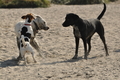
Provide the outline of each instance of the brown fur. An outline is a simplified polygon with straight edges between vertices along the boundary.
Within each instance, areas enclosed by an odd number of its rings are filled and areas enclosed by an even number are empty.
[[[30,22],[34,19],[35,19],[31,13],[26,15],[25,15],[20,18],[25,19],[29,18],[28,22],[29,21]]]

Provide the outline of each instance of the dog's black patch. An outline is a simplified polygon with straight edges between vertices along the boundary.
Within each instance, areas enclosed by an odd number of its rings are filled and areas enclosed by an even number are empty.
[[[20,43],[21,41],[21,47],[23,47],[23,44],[21,39]]]
[[[31,34],[30,33],[27,33],[23,35],[27,37],[30,38],[31,38]]]
[[[28,30],[27,27],[24,26],[23,28],[22,26],[21,35],[25,35]]]
[[[22,44],[22,39],[21,42]]]
[[[29,42],[29,39],[28,38],[24,38],[25,41]]]
[[[21,44],[21,47],[23,47],[23,44]]]
[[[26,32],[28,31],[27,27],[23,26],[25,27],[22,28],[21,35],[27,36],[25,37],[31,38],[31,34]]]

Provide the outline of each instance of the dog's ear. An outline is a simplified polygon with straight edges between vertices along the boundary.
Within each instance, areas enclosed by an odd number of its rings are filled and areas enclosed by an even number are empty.
[[[78,15],[73,13],[70,13],[66,15],[68,18],[73,18],[71,19],[75,20],[79,19],[79,16]]]
[[[74,18],[75,19],[79,19],[79,16],[78,15],[74,15],[73,19]]]
[[[76,14],[72,14],[72,18],[75,20],[79,19],[79,16]]]
[[[23,19],[27,19],[27,17],[25,16],[20,17]]]

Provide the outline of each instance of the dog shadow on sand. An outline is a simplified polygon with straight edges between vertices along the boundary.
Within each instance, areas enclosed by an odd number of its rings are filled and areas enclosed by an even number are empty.
[[[118,50],[114,50],[114,52],[118,52],[119,54],[120,50],[120,49],[116,49]]]
[[[74,62],[76,62],[80,60],[83,60],[85,58],[79,57],[76,59],[70,59],[62,61],[57,61],[49,63],[42,63],[42,65],[51,65],[61,63]]]
[[[101,58],[105,56],[103,55],[95,55],[97,56],[90,57],[89,56],[87,60],[85,59],[81,56],[76,59],[69,59],[61,61],[56,61],[49,63],[42,63],[42,65],[50,65],[63,63],[67,63],[71,62],[69,63],[81,61],[82,59],[82,61],[85,60],[87,61],[88,60],[99,58]]]
[[[8,59],[10,60],[0,61],[0,67],[4,67],[13,66],[17,66],[18,64],[17,65],[18,61],[15,59]]]

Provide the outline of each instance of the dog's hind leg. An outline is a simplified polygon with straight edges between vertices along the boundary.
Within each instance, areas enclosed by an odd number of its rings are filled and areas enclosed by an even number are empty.
[[[97,32],[101,39],[104,45],[105,50],[106,52],[106,56],[110,55],[108,53],[108,51],[105,38],[104,33],[104,29],[102,25],[102,24],[101,25],[102,27],[98,29],[100,30],[97,30]]]
[[[40,52],[40,48],[35,39],[36,38],[32,39],[30,43],[37,51],[42,58],[43,56]]]
[[[100,37],[104,45],[104,47],[106,52],[106,56],[108,56],[108,54],[109,56],[108,51],[105,39],[104,35],[100,35]]]
[[[108,53],[108,51],[105,38],[104,33],[104,28],[102,24],[100,22],[99,27],[97,27],[96,31],[100,37],[104,45],[105,50],[106,52],[106,56],[110,55]]]
[[[76,48],[74,57],[71,59],[77,59],[78,55],[78,51],[79,43],[79,38],[77,37],[75,37]]]

